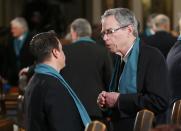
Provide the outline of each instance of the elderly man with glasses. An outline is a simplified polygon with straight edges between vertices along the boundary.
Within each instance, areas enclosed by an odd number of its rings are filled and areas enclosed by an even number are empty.
[[[111,83],[110,82],[109,92],[102,91],[99,95],[97,101],[98,104],[101,109],[109,112],[114,131],[120,131],[118,130],[128,131],[132,131],[135,118],[137,112],[142,109],[147,109],[153,112],[156,116],[156,123],[164,123],[163,118],[168,105],[168,100],[169,96],[167,80],[168,79],[166,63],[164,58],[160,52],[156,49],[142,44],[138,36],[138,23],[133,13],[129,10],[125,8],[116,8],[114,9],[110,9],[105,12],[102,17],[102,37],[105,42],[106,46],[109,50],[117,55],[117,59],[115,65],[115,70],[114,70]]]

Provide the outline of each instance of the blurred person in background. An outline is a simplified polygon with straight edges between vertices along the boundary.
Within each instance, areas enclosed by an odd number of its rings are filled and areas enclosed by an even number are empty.
[[[72,43],[68,45],[63,46],[63,48],[66,58],[66,66],[61,72],[65,79],[69,82],[71,86],[80,98],[81,102],[82,101],[86,108],[89,114],[92,119],[97,119],[101,120],[103,119],[103,115],[96,103],[97,97],[100,92],[104,90],[108,90],[108,87],[110,82],[112,71],[112,62],[110,54],[106,48],[102,46],[91,38],[92,33],[92,29],[90,23],[85,19],[81,18],[77,18],[71,23],[70,30],[70,34],[72,41]]]
[[[151,46],[158,48],[162,53],[165,57],[166,58],[168,53],[170,49],[176,41],[176,39],[170,32],[170,21],[169,17],[163,14],[158,14],[154,19],[155,30],[155,34],[150,36],[146,38],[145,39],[145,43]]]
[[[5,78],[8,82],[9,84],[13,86],[17,86],[18,84],[19,77],[18,74],[20,70],[21,69],[28,66],[33,64],[34,59],[32,55],[29,50],[29,43],[32,37],[31,33],[29,32],[27,23],[25,19],[21,17],[15,17],[10,23],[10,27],[11,35],[9,39],[8,38],[8,43],[6,47],[6,67],[5,72],[6,70]]]
[[[155,34],[155,26],[153,20],[154,22],[154,18],[158,15],[155,13],[151,14],[147,17],[146,23],[146,27],[144,31],[141,35],[142,38],[144,38]]]

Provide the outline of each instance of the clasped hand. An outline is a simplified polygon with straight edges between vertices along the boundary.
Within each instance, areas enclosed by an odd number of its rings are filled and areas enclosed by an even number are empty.
[[[115,107],[115,105],[117,101],[120,94],[121,93],[114,92],[110,92],[102,91],[99,95],[97,99],[97,103],[100,108],[111,108]]]

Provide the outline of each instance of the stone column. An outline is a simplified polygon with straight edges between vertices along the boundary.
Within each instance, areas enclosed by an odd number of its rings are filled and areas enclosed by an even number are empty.
[[[134,9],[132,9],[136,16],[136,17],[140,23],[140,28],[142,31],[143,25],[143,15],[142,4],[141,0],[132,0],[132,8]]]
[[[92,6],[93,4],[92,9],[93,7],[92,12],[92,23],[95,24],[100,23],[100,18],[102,14],[101,15],[102,5],[101,7],[102,2],[101,4],[102,0],[93,0]]]
[[[181,0],[173,0],[173,28],[177,26],[178,26],[178,21],[180,17],[181,19],[181,10],[180,6],[181,4]]]

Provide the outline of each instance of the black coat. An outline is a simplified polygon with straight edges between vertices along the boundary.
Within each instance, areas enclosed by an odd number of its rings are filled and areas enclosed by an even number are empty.
[[[177,41],[171,49],[167,57],[167,62],[169,73],[170,80],[170,84],[172,91],[172,100],[179,99],[181,99],[181,41]]]
[[[98,45],[95,43],[84,41],[79,41],[79,42],[69,45],[63,47],[64,52],[66,57],[66,66],[62,71],[61,73],[63,76],[68,82],[76,93],[84,105],[88,112],[90,116],[94,118],[94,117],[98,118],[102,117],[102,114],[97,104],[97,98],[99,93],[104,90],[107,90],[108,87],[110,82],[112,71],[112,62],[111,57],[109,53],[105,47]]]
[[[117,112],[117,120],[114,122],[118,123],[116,128],[115,131],[120,130],[121,128],[125,130],[126,131],[131,131],[133,128],[134,120],[137,112],[142,109],[147,109],[153,111],[157,118],[157,124],[159,123],[163,123],[167,120],[163,121],[162,122],[164,114],[168,106],[169,99],[169,95],[168,78],[168,74],[166,63],[164,58],[162,54],[156,49],[149,46],[143,45],[141,45],[140,48],[138,63],[137,82],[137,93],[133,94],[120,94],[118,101],[118,108],[115,109],[115,112]]]
[[[83,131],[84,127],[77,108],[73,100],[73,99],[65,88],[56,77],[50,76],[42,74],[37,74],[35,73],[28,85],[25,92],[25,99],[26,129],[28,131]]]
[[[170,33],[163,31],[158,31],[160,32],[156,32],[154,35],[148,36],[150,37],[145,38],[145,43],[151,46],[158,48],[162,53],[165,57],[166,58],[169,51],[173,45],[176,41],[176,38],[171,35]]]

